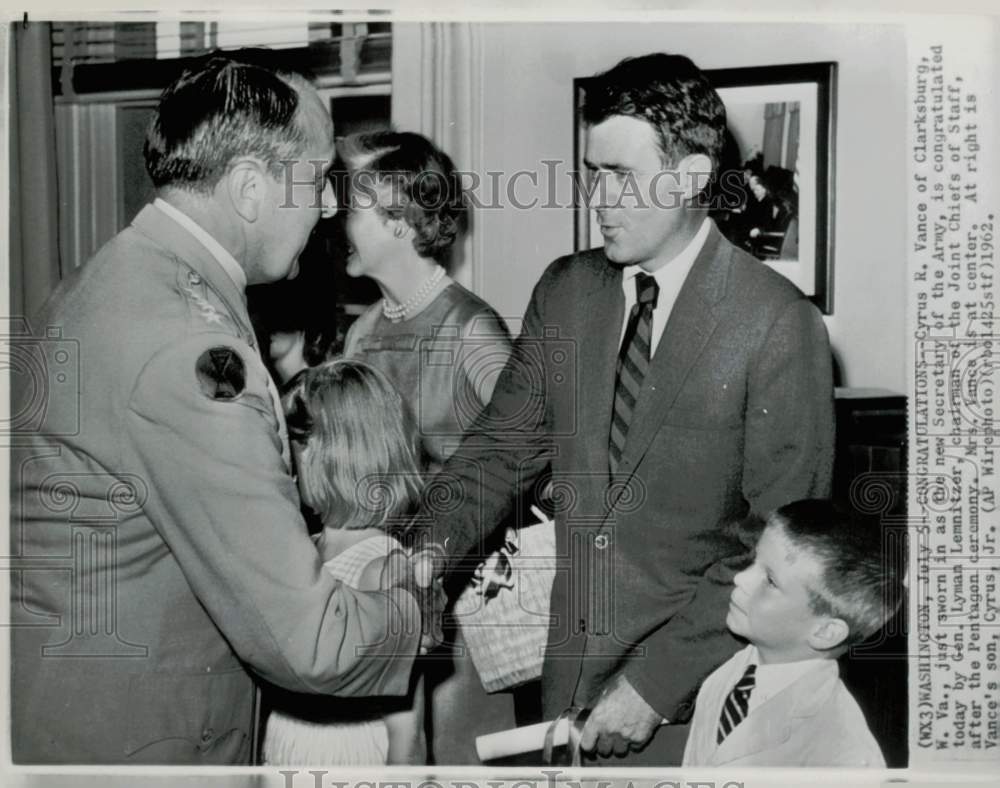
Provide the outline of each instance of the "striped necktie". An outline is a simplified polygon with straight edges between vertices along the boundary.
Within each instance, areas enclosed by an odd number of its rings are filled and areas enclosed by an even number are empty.
[[[609,464],[612,475],[616,472],[623,452],[630,421],[641,391],[651,358],[652,318],[658,299],[659,290],[656,280],[647,274],[639,273],[635,278],[637,300],[631,311],[618,358],[616,374],[617,378],[609,442]]]
[[[747,716],[749,697],[755,685],[755,675],[756,665],[750,664],[743,675],[726,698],[720,718],[717,734],[717,743],[721,744],[736,726]]]

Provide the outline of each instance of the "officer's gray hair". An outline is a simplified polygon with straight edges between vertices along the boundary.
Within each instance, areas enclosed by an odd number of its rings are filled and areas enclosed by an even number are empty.
[[[283,169],[282,162],[301,156],[309,141],[308,127],[301,115],[301,92],[310,85],[301,75],[283,74],[223,57],[212,57],[200,69],[187,71],[164,91],[147,135],[144,152],[148,174],[157,188],[170,186],[210,194],[236,158],[246,156],[255,157],[264,162],[273,176],[278,177]]]

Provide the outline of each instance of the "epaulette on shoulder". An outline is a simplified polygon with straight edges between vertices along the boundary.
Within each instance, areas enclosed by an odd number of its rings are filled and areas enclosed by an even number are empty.
[[[230,317],[210,300],[208,286],[203,277],[188,266],[182,264],[178,269],[177,284],[178,290],[188,303],[189,310],[194,318],[203,322],[207,327],[235,329],[235,325]]]

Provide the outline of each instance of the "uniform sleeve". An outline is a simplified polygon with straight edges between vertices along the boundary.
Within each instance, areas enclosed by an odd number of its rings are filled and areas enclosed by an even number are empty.
[[[802,498],[827,496],[830,492],[834,446],[834,422],[831,354],[826,330],[818,311],[806,299],[799,299],[787,305],[771,325],[752,362],[748,382],[742,487],[752,515],[764,516],[773,509]],[[700,579],[690,604],[642,641],[649,654],[665,655],[664,659],[634,661],[624,670],[629,682],[650,705],[672,723],[687,720],[699,682],[714,665],[706,657],[707,653],[724,658],[736,645],[724,622],[735,569],[720,562],[709,567]]]
[[[420,638],[420,615],[414,599],[403,590],[363,593],[338,583],[325,571],[300,514],[295,486],[284,465],[264,368],[253,350],[230,335],[208,333],[169,344],[148,362],[137,379],[124,417],[123,464],[148,480],[147,514],[176,559],[192,589],[239,657],[266,679],[290,690],[344,695],[405,694]]]

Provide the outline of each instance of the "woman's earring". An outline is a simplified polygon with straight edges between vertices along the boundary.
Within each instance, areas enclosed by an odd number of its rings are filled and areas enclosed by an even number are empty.
[[[398,239],[402,239],[405,235],[407,230],[407,226],[402,222],[398,222],[393,229],[393,233],[394,237]]]

